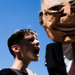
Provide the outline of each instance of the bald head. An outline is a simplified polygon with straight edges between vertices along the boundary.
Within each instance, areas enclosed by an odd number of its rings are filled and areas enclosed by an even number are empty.
[[[49,6],[58,5],[62,4],[66,4],[70,2],[73,2],[75,0],[41,0],[41,10],[47,9]]]

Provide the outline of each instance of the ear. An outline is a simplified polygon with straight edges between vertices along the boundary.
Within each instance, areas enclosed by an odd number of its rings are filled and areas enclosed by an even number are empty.
[[[45,27],[47,22],[47,18],[45,14],[41,11],[39,14],[40,20],[40,24],[44,27]],[[45,13],[45,10],[44,11]]]
[[[10,48],[16,53],[20,52],[20,46],[18,45],[14,45]]]
[[[40,20],[40,24],[43,25],[43,14],[42,10],[39,14]]]

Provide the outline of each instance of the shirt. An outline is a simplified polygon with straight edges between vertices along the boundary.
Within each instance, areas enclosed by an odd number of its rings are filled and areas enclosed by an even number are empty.
[[[5,69],[3,69],[0,71],[0,75],[37,75],[35,73],[28,69],[27,68],[27,72],[24,72],[19,70],[7,68]]]

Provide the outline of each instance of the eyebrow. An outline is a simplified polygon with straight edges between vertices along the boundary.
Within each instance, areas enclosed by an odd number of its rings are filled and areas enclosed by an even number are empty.
[[[73,0],[67,0],[70,2],[71,1],[75,1]]]
[[[49,6],[58,5],[63,4],[63,2],[61,1],[55,1],[57,2],[50,3],[48,4],[48,8]]]

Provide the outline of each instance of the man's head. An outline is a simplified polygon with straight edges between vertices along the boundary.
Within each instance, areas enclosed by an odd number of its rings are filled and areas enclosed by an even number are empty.
[[[40,47],[39,46],[39,42],[37,38],[37,33],[34,31],[30,29],[24,29],[20,30],[14,33],[9,37],[8,42],[8,46],[11,53],[14,57],[18,56],[22,59],[26,59],[32,61],[37,61],[39,56],[39,51]]]
[[[75,19],[75,1],[73,0],[42,0],[41,10],[40,15],[40,22],[41,24],[44,28],[48,35],[51,39],[52,40],[56,42],[75,42],[75,21],[74,23]]]

